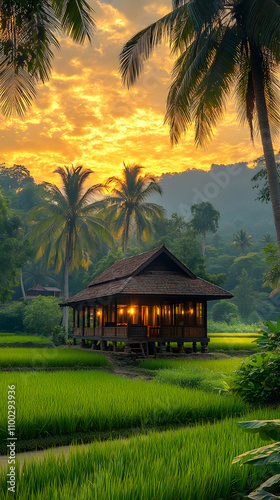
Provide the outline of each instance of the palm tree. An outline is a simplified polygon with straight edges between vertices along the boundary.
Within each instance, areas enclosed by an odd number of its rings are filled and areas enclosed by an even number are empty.
[[[71,37],[75,42],[82,43],[86,37],[90,42],[93,32],[94,22],[91,16],[93,10],[85,0],[40,0],[18,0],[8,1],[1,1],[0,10],[1,23],[0,30],[0,61],[1,65],[0,80],[0,107],[3,114],[8,116],[15,110],[19,115],[23,115],[31,104],[36,93],[36,85],[38,81],[44,82],[49,79],[51,72],[51,62],[53,58],[52,46],[59,48],[60,44],[55,34],[60,31]]]
[[[266,245],[270,243],[274,243],[275,239],[273,235],[271,233],[267,232],[268,233],[263,234],[260,241],[261,243]]]
[[[271,134],[279,125],[279,114],[277,96],[278,86],[279,48],[280,2],[276,0],[266,1],[258,0],[173,0],[173,11],[141,31],[128,41],[122,51],[120,58],[120,69],[124,83],[130,86],[135,82],[142,70],[144,61],[149,58],[154,47],[164,40],[169,39],[172,54],[177,56],[173,71],[173,81],[168,95],[165,121],[169,124],[172,144],[178,142],[181,136],[194,121],[195,127],[195,143],[202,146],[213,135],[213,130],[224,110],[226,101],[232,89],[235,90],[241,121],[247,121],[253,138],[256,118],[260,132],[267,171],[279,252],[280,252],[280,191],[277,180],[277,174]]]
[[[163,218],[164,210],[162,207],[154,203],[149,203],[145,201],[148,196],[154,193],[162,194],[162,190],[154,178],[148,175],[140,176],[143,166],[135,165],[124,165],[124,169],[120,178],[114,176],[109,178],[106,183],[108,187],[113,185],[114,187],[110,196],[104,200],[105,209],[104,212],[107,216],[116,234],[121,237],[122,246],[125,257],[126,256],[128,240],[131,229],[135,229],[137,241],[140,242],[143,237],[153,233],[154,228],[153,223]]]
[[[244,253],[245,249],[248,248],[253,245],[252,240],[251,242],[252,237],[253,236],[249,235],[247,231],[243,229],[240,229],[235,235],[234,233],[234,238],[233,242],[236,247],[241,250],[241,253]]]
[[[99,236],[111,244],[112,238],[101,219],[95,213],[98,202],[90,202],[94,193],[100,192],[101,184],[94,185],[85,190],[85,184],[92,171],[81,166],[75,167],[59,167],[54,172],[59,174],[64,188],[60,189],[54,184],[46,183],[46,203],[33,210],[30,217],[38,216],[39,220],[33,231],[32,237],[38,244],[37,260],[44,256],[47,264],[53,263],[58,273],[63,265],[63,297],[65,301],[69,296],[69,273],[81,265],[85,268],[89,267],[90,261],[89,253],[94,255],[99,247]],[[63,325],[67,330],[68,320],[68,308],[63,308]]]

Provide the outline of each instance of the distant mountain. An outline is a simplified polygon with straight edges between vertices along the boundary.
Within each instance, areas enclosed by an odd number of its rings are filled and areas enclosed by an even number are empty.
[[[229,165],[213,165],[209,171],[197,170],[189,170],[176,174],[166,174],[161,178],[160,183],[164,193],[162,197],[155,195],[151,201],[159,203],[165,207],[168,217],[175,211],[187,219],[191,218],[190,208],[192,204],[204,201],[210,201],[221,214],[219,230],[225,236],[232,235],[236,230],[243,228],[250,232],[254,237],[258,238],[266,232],[275,233],[271,204],[266,204],[255,200],[258,191],[252,188],[251,178],[259,171],[260,167],[252,169],[248,168],[246,162]]]

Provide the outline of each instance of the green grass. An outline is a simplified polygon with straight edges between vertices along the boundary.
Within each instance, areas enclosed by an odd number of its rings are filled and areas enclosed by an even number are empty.
[[[0,392],[4,398],[3,411],[0,417],[0,438],[6,438],[7,418],[7,404],[4,396],[7,392],[7,387],[13,383],[16,387],[17,429],[16,433],[18,440],[22,440],[81,432],[106,431],[136,427],[155,427],[161,425],[167,425],[191,423],[208,419],[212,420],[224,418],[228,415],[239,414],[249,408],[243,401],[232,396],[222,397],[217,394],[194,390],[190,390],[155,382],[126,379],[102,371],[87,371],[61,372],[19,372],[2,373],[0,380]]]
[[[210,370],[216,373],[232,373],[236,368],[240,366],[242,358],[213,359],[191,359],[189,358],[184,360],[170,359],[149,359],[141,361],[139,364],[140,367],[149,370],[172,369],[181,369],[179,368],[188,369],[193,369],[195,368],[200,369],[202,368]]]
[[[38,349],[34,348],[7,348],[1,352],[0,361],[0,368],[15,367],[83,367],[108,367],[110,364],[106,357],[100,354],[82,351],[74,349],[62,348],[57,349],[43,348]]]
[[[214,425],[208,424],[179,430],[160,433],[154,432],[144,436],[101,443],[92,443],[88,448],[80,450],[74,447],[70,452],[67,461],[63,454],[56,458],[52,453],[40,460],[33,459],[24,465],[20,475],[17,467],[16,490],[16,500],[90,500],[163,500],[167,499],[186,500],[229,500],[235,498],[242,498],[244,493],[251,491],[264,479],[263,469],[230,464],[236,455],[265,444],[258,436],[245,433],[237,427],[235,419],[229,418]],[[246,415],[243,419],[271,419],[279,417],[279,412],[263,410]],[[14,494],[7,495],[7,470],[3,468],[0,472],[0,484],[3,500],[14,498]]]
[[[9,335],[1,335],[0,338],[0,344],[36,344],[51,345],[53,346],[53,343],[51,339],[46,337],[21,335],[13,335],[7,334]],[[3,347],[2,345],[0,346]]]
[[[257,350],[257,345],[253,343],[254,338],[233,338],[227,337],[229,338],[212,338],[208,346],[210,352],[217,351],[228,351],[249,350]]]

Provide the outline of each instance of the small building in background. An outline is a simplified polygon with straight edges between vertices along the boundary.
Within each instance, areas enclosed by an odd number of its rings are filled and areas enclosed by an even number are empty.
[[[88,285],[86,289],[61,303],[61,306],[69,306],[73,307],[74,342],[79,338],[84,346],[86,340],[91,340],[93,349],[99,347],[103,350],[107,350],[107,343],[111,340],[116,350],[117,342],[125,342],[127,352],[134,348],[141,348],[143,355],[155,353],[156,343],[158,352],[170,351],[170,343],[176,342],[178,352],[182,352],[184,343],[191,343],[192,348],[187,348],[196,352],[197,343],[201,343],[201,352],[207,352],[209,339],[207,335],[207,301],[233,298],[231,293],[217,286],[198,277],[182,263],[163,245],[153,250],[128,258],[116,262]]]
[[[45,286],[45,287],[38,284],[37,285],[31,288],[26,291],[26,300],[31,300],[35,298],[40,295],[43,296],[50,296],[58,298],[62,298],[62,290],[56,287]],[[19,300],[23,301],[24,299],[22,296]]]

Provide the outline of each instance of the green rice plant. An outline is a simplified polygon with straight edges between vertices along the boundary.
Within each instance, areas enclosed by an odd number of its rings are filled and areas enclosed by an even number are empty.
[[[259,332],[251,333],[241,332],[243,333],[236,333],[228,332],[226,333],[211,333],[210,336],[211,340],[213,338],[219,337],[218,338],[222,337],[225,338],[229,337],[234,338],[257,338],[261,335],[260,334]]]
[[[210,352],[219,351],[232,351],[245,350],[249,350],[253,351],[257,349],[256,344],[254,344],[254,338],[212,338],[208,346]]]
[[[96,353],[81,351],[77,349],[64,348],[58,349],[42,348],[38,349],[34,348],[7,348],[1,351],[0,360],[0,368],[15,367],[83,367],[110,367],[111,365],[105,356]]]
[[[192,359],[188,358],[183,360],[175,359],[148,359],[144,360],[139,363],[140,367],[146,369],[150,370],[173,369],[180,369],[180,368],[188,370],[189,369],[206,369],[210,370],[215,373],[232,373],[235,369],[239,367],[242,361],[242,358],[236,358],[232,358],[222,359]]]
[[[223,388],[223,378],[221,374],[212,372],[211,370],[203,368],[180,368],[182,369],[159,370],[156,375],[155,380],[162,383],[167,383],[173,385],[178,385],[181,387],[198,388],[204,390],[215,390]]]
[[[48,345],[53,346],[53,343],[51,339],[46,337],[35,336],[19,335],[1,335],[0,338],[0,344],[40,344],[38,345],[42,344],[46,346]],[[3,347],[3,345],[0,346]]]
[[[198,390],[190,390],[151,381],[125,379],[102,371],[85,371],[61,372],[19,372],[2,373],[0,380],[0,393],[5,395],[8,385],[15,385],[16,389],[17,421],[16,433],[18,440],[23,440],[48,436],[56,436],[80,432],[97,432],[136,427],[155,427],[161,425],[174,425],[192,423],[199,421],[220,419],[232,414],[239,415],[247,409],[248,405],[240,399],[233,396],[225,397],[212,393],[208,393]],[[0,438],[6,439],[7,419],[6,397],[4,398],[3,411],[0,416]]]
[[[226,500],[243,497],[246,492],[250,491],[266,477],[260,468],[252,473],[252,468],[230,465],[233,458],[245,450],[255,448],[263,444],[259,436],[241,433],[234,418],[227,418],[213,425],[209,423],[172,431],[150,433],[146,436],[139,436],[124,440],[109,441],[102,443],[94,442],[86,448],[70,447],[68,459],[62,454],[57,457],[50,451],[42,460],[32,459],[24,464],[20,473],[17,465],[16,488],[16,496],[17,500],[143,500],[187,499],[192,500]],[[261,418],[269,419],[278,417],[277,412],[264,410],[244,415],[247,420]],[[7,500],[15,497],[7,495],[7,469],[3,467],[0,471],[0,486],[3,500]]]

